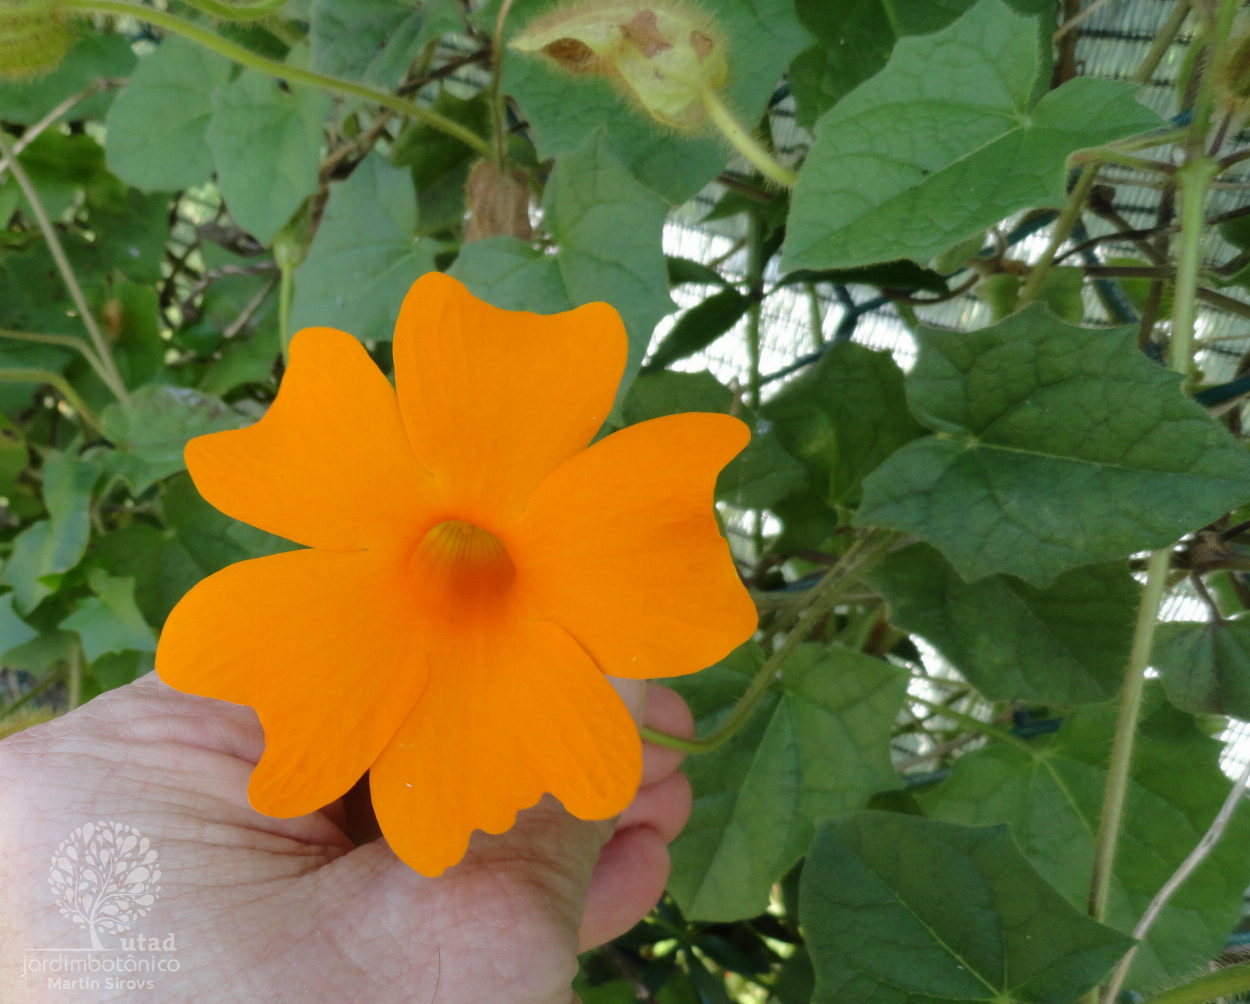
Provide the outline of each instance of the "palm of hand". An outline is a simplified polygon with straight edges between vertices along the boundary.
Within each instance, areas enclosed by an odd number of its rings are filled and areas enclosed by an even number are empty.
[[[643,789],[617,824],[580,822],[549,801],[521,814],[516,827],[499,837],[476,834],[467,859],[437,880],[422,878],[397,859],[382,839],[353,844],[370,825],[366,799],[352,794],[314,814],[285,821],[259,815],[246,805],[247,779],[263,747],[263,735],[251,709],[176,693],[151,675],[70,715],[0,743],[0,985],[15,1003],[65,998],[44,976],[22,975],[27,950],[85,945],[80,932],[59,912],[48,884],[49,857],[71,830],[87,822],[117,820],[151,837],[160,854],[161,893],[151,913],[128,934],[176,935],[178,974],[154,973],[155,990],[97,990],[76,999],[216,1002],[259,1001],[479,1004],[569,1004],[578,951],[626,930],[656,901],[667,874],[666,844],[684,824],[690,793],[671,753],[648,747]],[[689,730],[688,712],[670,692],[655,688],[648,721],[668,730]]]

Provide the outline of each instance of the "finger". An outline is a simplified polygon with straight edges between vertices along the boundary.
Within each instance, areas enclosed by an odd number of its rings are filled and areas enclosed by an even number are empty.
[[[649,826],[657,832],[666,843],[671,842],[683,829],[689,817],[692,803],[691,785],[683,773],[675,772],[659,782],[642,787],[632,803],[619,818],[617,826],[618,831],[641,825]]]
[[[646,681],[606,676],[608,681],[622,699],[636,722],[644,722],[646,715],[646,705],[649,693]]]
[[[604,846],[593,874],[579,931],[579,952],[584,952],[627,932],[653,908],[663,892],[671,868],[666,842],[656,830],[644,825],[621,830]]]
[[[683,698],[673,690],[649,681],[646,690],[646,706],[644,724],[659,731],[685,738],[694,737],[694,719]],[[685,755],[680,751],[650,743],[644,743],[642,784],[646,785],[662,779],[676,770]]]

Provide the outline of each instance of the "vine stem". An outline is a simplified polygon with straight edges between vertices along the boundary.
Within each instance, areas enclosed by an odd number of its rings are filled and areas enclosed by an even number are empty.
[[[94,346],[100,365],[97,372],[119,402],[125,405],[128,401],[128,395],[103,334],[85,299],[83,292],[54,227],[37,192],[13,151],[13,147],[1,129],[0,131],[0,154],[9,161],[9,169],[22,190],[39,226],[67,289]],[[64,388],[58,387],[64,393],[68,387],[66,383]]]
[[[45,131],[54,124],[67,112],[80,102],[96,93],[107,85],[102,82],[90,86],[64,100],[38,122],[24,130],[23,135],[13,143],[13,155],[19,155]],[[10,162],[7,156],[0,156],[0,182]]]
[[[714,91],[707,89],[702,92],[702,101],[710,119],[736,150],[769,179],[787,188],[794,188],[798,178],[797,174],[779,163],[737,120]]]
[[[1091,878],[1089,914],[1100,922],[1105,920],[1123,816],[1148,663],[1171,560],[1171,548],[1162,548],[1151,554],[1133,637],[1109,764]],[[1214,50],[1204,69],[1190,131],[1185,143],[1187,158],[1176,175],[1181,194],[1181,223],[1169,361],[1169,368],[1187,379],[1190,371],[1196,313],[1197,287],[1205,222],[1203,211],[1207,187],[1219,170],[1218,162],[1204,155],[1205,142],[1213,111],[1214,75],[1212,68],[1219,65],[1222,47],[1228,36],[1240,0],[1222,0],[1212,41]],[[1100,996],[1096,988],[1085,999],[1095,1003]]]
[[[893,546],[899,535],[889,531],[870,530],[858,539],[812,590],[805,610],[784,641],[764,663],[728,717],[712,733],[701,739],[686,739],[645,727],[640,730],[645,741],[690,753],[703,753],[712,751],[731,739],[750,718],[760,700],[774,681],[780,668],[817,625],[833,608],[849,588],[856,583],[869,568]]]
[[[1214,972],[1205,973],[1190,982],[1164,992],[1148,1000],[1145,1004],[1209,1004],[1214,1001],[1250,990],[1250,961],[1222,968]]]
[[[1107,776],[1091,881],[1089,915],[1100,922],[1105,921],[1111,881],[1126,797],[1139,715],[1145,686],[1145,671],[1149,658],[1171,558],[1171,549],[1163,548],[1152,553],[1135,626],[1129,662],[1126,671]]]
[[[909,693],[906,698],[909,702],[923,705],[938,714],[984,735],[1013,746],[1028,753],[1030,757],[1036,757],[1037,751],[1026,740],[1007,731],[943,704]]]
[[[218,20],[242,22],[261,20],[278,10],[287,0],[257,0],[257,2],[236,5],[215,0],[186,0],[191,6]]]
[[[1250,784],[1250,760],[1248,760],[1237,780],[1232,787],[1218,813],[1199,843],[1154,897],[1131,934],[1140,943],[1131,948],[1117,966],[1103,998],[1108,1004],[1114,1004],[1140,944],[1167,903],[1188,878],[1209,855],[1222,837],[1236,809],[1243,799]]]
[[[1191,5],[1190,0],[1175,0],[1175,5],[1169,17],[1155,38],[1150,49],[1132,78],[1134,83],[1144,85],[1150,83],[1154,73],[1176,38],[1190,10]]]
[[[95,432],[100,433],[99,420],[63,376],[50,370],[35,368],[0,368],[0,382],[35,383],[52,385],[87,425]]]
[[[218,35],[214,32],[165,12],[124,0],[66,0],[66,6],[75,10],[132,17],[181,35],[238,63],[280,79],[318,87],[338,93],[358,97],[421,121],[461,141],[487,159],[493,155],[492,146],[488,141],[454,120],[431,109],[382,90],[325,75],[263,57]]]
[[[1059,249],[1068,238],[1094,185],[1101,163],[1092,161],[1084,166],[1064,208],[1054,225],[1050,241],[1038,262],[1033,265],[1028,277],[1019,294],[1017,310],[1032,302],[1039,294],[1047,273],[1054,262]]]
[[[505,168],[507,158],[506,139],[506,105],[502,90],[502,76],[504,52],[503,39],[505,24],[515,0],[503,0],[497,18],[492,43],[491,64],[490,99],[492,117],[495,164],[502,172]]]

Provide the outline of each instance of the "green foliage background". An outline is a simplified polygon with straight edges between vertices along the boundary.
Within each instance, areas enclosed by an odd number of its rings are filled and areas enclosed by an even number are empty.
[[[627,379],[605,431],[683,410],[731,412],[752,424],[754,439],[719,479],[716,499],[761,618],[759,635],[716,666],[670,683],[690,703],[705,743],[684,764],[696,797],[664,900],[633,932],[585,956],[577,990],[585,1004],[774,1002],[1098,1004],[1114,969],[1132,1001],[1232,960],[1250,869],[1250,818],[1242,807],[1126,959],[1143,912],[1211,826],[1231,788],[1219,765],[1221,716],[1250,719],[1250,560],[1239,540],[1250,524],[1250,460],[1241,423],[1250,357],[1214,386],[1192,360],[1195,301],[1249,318],[1250,203],[1213,215],[1203,200],[1244,158],[1234,0],[1206,0],[1170,19],[1135,82],[1075,75],[1075,33],[1054,34],[1077,0],[702,0],[731,57],[723,102],[772,149],[774,112],[790,95],[810,142],[779,155],[799,173],[791,191],[751,171],[711,126],[685,134],[656,124],[608,78],[571,75],[505,44],[552,3],[517,0],[497,35],[498,5],[445,0],[288,0],[248,12],[198,0],[161,6],[77,0],[72,46],[55,68],[34,79],[0,81],[0,130],[21,171],[0,170],[0,652],[5,687],[0,736],[26,722],[30,708],[69,709],[150,669],[161,622],[193,583],[230,563],[295,546],[215,512],[195,491],[181,459],[188,438],[255,422],[275,396],[291,331],[313,323],[351,331],[389,373],[391,332],[403,293],[421,273],[443,269],[498,306],[548,313],[603,299],[621,311],[631,342]],[[760,371],[763,307],[784,290],[811,301],[813,343],[773,380]],[[899,316],[919,350],[911,369],[850,339],[860,307],[831,335],[820,313],[829,294]],[[703,220],[739,235],[737,265],[665,256],[665,222],[690,219],[699,191],[718,198]],[[1105,181],[1108,167],[1154,179],[1156,227],[1129,233]],[[1164,119],[1139,102],[1139,87],[1177,40],[1194,55]],[[745,332],[748,372],[730,387],[694,363],[727,331]],[[1169,590],[1198,597],[1206,619],[1153,627]],[[964,293],[980,302],[960,331],[923,323]],[[1040,232],[1050,244],[1040,260],[1020,242]]]

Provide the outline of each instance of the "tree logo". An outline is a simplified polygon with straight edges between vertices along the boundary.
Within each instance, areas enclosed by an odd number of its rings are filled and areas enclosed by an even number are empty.
[[[128,825],[101,821],[77,827],[61,844],[53,856],[49,879],[61,913],[89,932],[92,950],[103,950],[100,933],[118,934],[127,930],[139,919],[147,914],[157,898],[161,873],[156,864],[158,856],[147,838]]]

